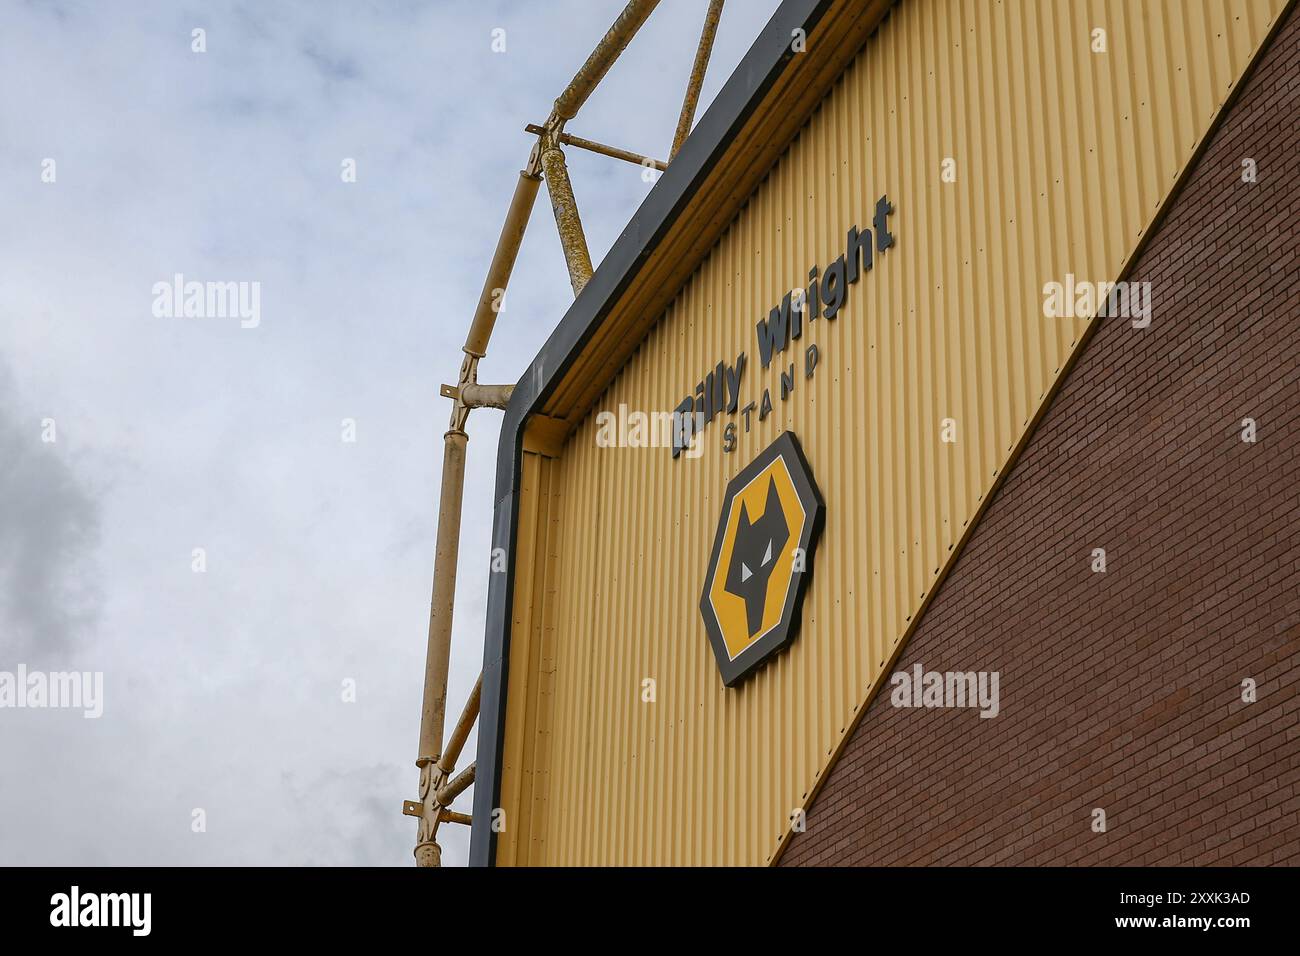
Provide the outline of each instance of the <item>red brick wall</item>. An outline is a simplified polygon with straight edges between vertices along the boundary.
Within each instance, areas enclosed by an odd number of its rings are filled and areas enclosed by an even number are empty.
[[[781,864],[1300,864],[1300,240],[1300,18],[1292,10],[1130,276],[1152,282],[1153,324],[1141,331],[1122,320],[1102,321],[903,652],[898,668],[1000,671],[1001,713],[982,720],[974,710],[893,708],[887,683],[853,733]],[[1256,159],[1258,183],[1241,183],[1241,160]],[[1092,548],[1106,549],[1108,571],[1091,571]],[[1258,702],[1241,701],[1245,677],[1258,682]],[[1257,421],[1258,441],[1241,441],[1241,422]],[[1106,810],[1106,833],[1092,832],[1093,808]]]

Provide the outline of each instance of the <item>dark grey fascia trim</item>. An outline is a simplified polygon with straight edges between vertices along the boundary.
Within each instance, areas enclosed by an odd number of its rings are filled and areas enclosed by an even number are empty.
[[[497,459],[492,548],[502,548],[506,556],[506,571],[490,574],[488,598],[469,865],[486,867],[495,861],[497,835],[492,828],[492,813],[499,803],[511,612],[514,588],[514,548],[518,506],[517,495],[524,427],[581,352],[612,307],[796,54],[790,50],[793,31],[801,28],[809,35],[834,0],[784,0],[685,142],[680,152],[663,174],[517,384],[502,424]]]

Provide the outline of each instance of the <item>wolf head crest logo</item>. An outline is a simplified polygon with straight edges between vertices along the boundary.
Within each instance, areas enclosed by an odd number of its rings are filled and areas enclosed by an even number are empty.
[[[812,552],[822,524],[824,505],[795,435],[786,431],[762,452],[728,484],[700,603],[701,615],[725,684],[732,686],[793,640],[798,630],[801,600],[810,573]]]
[[[743,503],[725,586],[727,592],[741,597],[745,601],[748,635],[753,636],[760,630],[767,596],[767,585],[776,566],[774,555],[780,554],[789,538],[789,526],[784,514],[775,481],[768,477],[766,504],[760,518],[751,522],[747,504]]]

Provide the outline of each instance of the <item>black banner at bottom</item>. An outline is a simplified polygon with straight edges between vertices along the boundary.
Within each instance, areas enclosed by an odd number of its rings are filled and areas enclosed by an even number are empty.
[[[517,937],[541,946],[588,941],[609,948],[670,944],[716,935],[762,938],[776,930],[806,935],[809,945],[822,946],[846,932],[862,946],[897,936],[915,942],[988,943],[1001,938],[1146,940],[1184,943],[1195,936],[1229,946],[1257,931],[1275,935],[1294,925],[1293,873],[1283,869],[991,869],[649,870],[183,869],[0,869],[0,920],[7,942],[38,935],[85,943],[150,939],[208,943],[278,940],[335,944],[390,942],[445,946],[467,930],[486,944]]]

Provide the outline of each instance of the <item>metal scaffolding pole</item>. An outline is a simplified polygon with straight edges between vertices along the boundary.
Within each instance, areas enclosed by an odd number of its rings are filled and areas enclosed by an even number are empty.
[[[420,770],[419,801],[404,801],[402,813],[420,818],[415,853],[418,866],[440,866],[441,852],[435,836],[442,821],[470,825],[470,816],[450,810],[448,804],[474,782],[475,763],[453,778],[454,767],[479,712],[481,674],[444,751],[443,739],[468,435],[465,428],[471,408],[506,408],[514,387],[507,385],[480,385],[477,380],[478,362],[484,358],[543,175],[547,184],[575,297],[591,277],[592,266],[561,144],[569,144],[662,170],[666,163],[564,133],[564,123],[573,118],[655,7],[659,0],[631,0],[559,97],[544,127],[528,127],[539,139],[519,177],[463,348],[465,355],[456,387],[443,385],[440,393],[453,401],[450,425],[444,436],[444,452],[420,735],[416,764]],[[683,119],[688,129],[722,0],[712,0],[687,94],[690,116],[684,104]]]
[[[454,768],[479,712],[482,678],[481,673],[472,690],[450,739],[437,765],[444,775],[450,775]]]
[[[630,0],[569,84],[554,103],[554,116],[562,123],[574,117],[590,94],[658,4],[659,0]]]
[[[480,385],[477,381],[477,366],[487,347],[532,209],[541,178],[535,149],[521,172],[466,339],[459,382],[455,388],[443,387],[443,394],[454,399],[450,425],[444,436],[444,450],[420,733],[416,763],[420,770],[419,804],[409,802],[403,811],[420,817],[415,853],[418,866],[440,866],[440,849],[435,840],[442,807],[436,799],[465,740],[461,735],[450,761],[444,761],[443,742],[465,468],[468,434],[465,430],[470,410],[475,407],[504,407],[513,387]]]
[[[578,137],[566,132],[561,134],[556,138],[561,145],[570,145],[600,154],[626,161],[630,163],[663,171],[668,167],[668,163],[641,154]],[[545,133],[546,128],[535,124],[525,125],[525,131],[539,136]]]
[[[670,162],[675,157],[689,134],[693,121],[701,89],[721,15],[723,0],[710,0],[699,44],[697,50],[669,157]]]
[[[578,295],[590,279],[593,269],[565,160],[554,133],[549,131],[542,139],[541,161],[574,295]]]
[[[467,336],[463,349],[470,356],[481,357],[485,355],[498,312],[502,309],[503,298],[534,204],[541,180],[535,149],[525,169],[520,171],[516,186]]]

